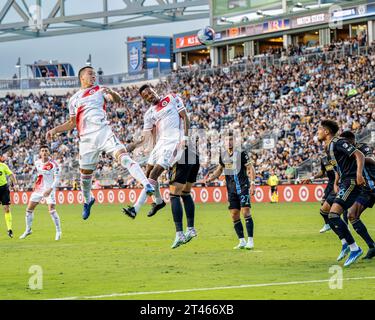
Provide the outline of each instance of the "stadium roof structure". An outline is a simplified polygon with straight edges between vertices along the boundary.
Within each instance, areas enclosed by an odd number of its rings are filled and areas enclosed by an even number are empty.
[[[62,35],[104,30],[127,28],[173,22],[185,21],[197,19],[209,18],[209,0],[90,0],[87,7],[77,5],[77,0],[52,0],[48,1],[36,0],[2,0],[0,7],[0,42],[12,41]]]

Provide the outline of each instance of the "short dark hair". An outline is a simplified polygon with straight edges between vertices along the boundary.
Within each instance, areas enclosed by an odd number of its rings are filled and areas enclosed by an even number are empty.
[[[50,149],[48,145],[44,144],[40,146],[39,150],[44,149],[48,149],[50,152]]]
[[[81,68],[78,73],[78,79],[80,79],[80,77],[83,71],[87,69],[93,69],[93,67],[89,66],[85,66]]]
[[[145,89],[150,88],[150,85],[146,84],[142,85],[139,89],[139,94],[141,94]]]
[[[353,140],[354,142],[355,138],[355,134],[351,131],[347,131],[349,130],[342,132],[340,135],[340,137],[347,138],[345,139]]]
[[[321,126],[329,130],[332,135],[334,135],[338,132],[339,128],[338,123],[332,120],[324,120],[321,122]]]

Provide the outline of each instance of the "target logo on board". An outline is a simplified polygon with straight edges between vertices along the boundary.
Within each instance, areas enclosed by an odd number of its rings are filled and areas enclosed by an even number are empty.
[[[170,203],[170,191],[169,189],[165,189],[163,193],[163,200],[168,203],[169,201]]]
[[[58,192],[58,200],[59,204],[63,204],[65,200],[65,198],[63,192]]]
[[[204,203],[206,203],[208,200],[209,195],[207,190],[206,188],[202,188],[200,194],[201,201]]]
[[[27,204],[28,202],[28,197],[27,193],[23,192],[25,193],[22,193],[22,202],[23,204]]]
[[[117,196],[118,200],[120,203],[124,203],[125,201],[126,196],[125,198],[125,192],[121,190],[121,191],[118,192]]]
[[[283,192],[284,198],[287,202],[291,202],[293,200],[294,192],[293,194],[293,189],[290,187],[286,187]]]
[[[302,186],[301,188],[300,186],[299,193],[299,197],[301,201],[306,202],[308,200],[309,196],[309,191],[307,187],[306,186]]]
[[[74,202],[74,193],[70,191],[69,193],[68,191],[67,199],[69,204],[73,204]]]
[[[132,189],[129,193],[129,200],[133,203],[137,202],[136,201],[136,192],[133,190]]]
[[[77,193],[77,200],[79,204],[82,204],[84,201],[83,193],[80,191]]]
[[[264,193],[262,189],[258,187],[257,189],[256,187],[254,198],[255,196],[255,200],[258,202],[262,202],[264,198]]]
[[[19,202],[19,197],[18,193],[14,193],[13,196],[13,202],[14,204],[18,204]]]
[[[196,193],[194,189],[192,189],[191,191],[191,195],[194,202],[196,198]]]
[[[215,202],[221,202],[222,197],[222,193],[220,189],[219,188],[215,188],[213,192],[213,198]]]
[[[316,200],[321,201],[323,199],[324,193],[324,188],[321,186],[317,186],[314,191],[314,195],[316,199]]]
[[[109,203],[113,203],[115,198],[114,193],[112,190],[110,190],[107,195],[107,200],[108,198]]]
[[[99,203],[103,203],[104,201],[104,195],[103,191],[99,191],[97,194],[98,201]]]

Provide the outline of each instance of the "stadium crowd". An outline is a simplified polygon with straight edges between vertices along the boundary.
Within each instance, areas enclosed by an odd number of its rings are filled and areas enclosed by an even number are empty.
[[[252,64],[232,69],[224,68],[198,75],[194,72],[176,73],[154,86],[161,95],[173,92],[181,95],[190,114],[192,129],[205,129],[207,136],[213,138],[209,141],[214,150],[218,145],[217,132],[226,129],[241,129],[243,147],[251,150],[251,155],[258,174],[258,182],[266,181],[271,170],[275,169],[277,175],[282,179],[290,180],[297,177],[296,168],[305,160],[318,159],[321,147],[317,143],[315,135],[319,121],[324,117],[336,119],[344,129],[362,132],[366,127],[375,125],[375,51],[369,47],[368,55],[318,55],[312,59],[300,59],[272,65]],[[46,94],[22,97],[9,94],[0,100],[0,147],[10,167],[19,175],[27,177],[27,182],[33,173],[32,165],[39,145],[45,143],[45,134],[48,129],[64,122],[68,116],[67,104],[72,92],[62,96],[53,96]],[[117,136],[126,144],[142,133],[143,115],[148,107],[141,99],[136,86],[116,88],[122,97],[122,103],[108,106],[108,117]],[[62,187],[74,188],[78,174],[78,138],[76,129],[67,134],[61,135],[51,145],[54,158],[64,166],[66,172],[72,172],[72,168],[76,168],[76,174],[62,181]],[[123,172],[111,158],[103,154],[97,170],[97,176],[111,176],[106,184],[118,184]],[[210,162],[204,157],[200,174],[200,179],[204,177],[210,169]],[[263,138],[272,138],[276,143],[265,148],[262,147]],[[121,182],[123,186],[134,187],[135,182],[127,178]],[[161,183],[166,183],[168,179],[164,174]],[[146,154],[138,153],[138,159],[144,158]],[[100,187],[99,181],[95,186]]]

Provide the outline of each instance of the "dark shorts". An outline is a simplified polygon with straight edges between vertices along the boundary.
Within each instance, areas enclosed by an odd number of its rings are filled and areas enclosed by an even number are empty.
[[[351,180],[346,180],[341,182],[339,185],[339,192],[337,193],[333,203],[335,203],[339,204],[342,208],[347,210],[351,207],[362,192],[363,188],[360,186],[356,185],[356,183],[354,179],[349,179]]]
[[[10,205],[10,193],[8,185],[3,185],[5,186],[0,186],[0,204],[5,205]]]
[[[370,190],[370,189],[365,187],[357,198],[355,202],[359,203],[360,204],[366,208],[371,208],[374,206],[375,202],[375,192]]]
[[[228,209],[235,209],[239,210],[242,208],[247,207],[251,208],[250,197],[250,191],[248,186],[241,188],[241,193],[239,194],[231,189],[227,188],[229,205]]]
[[[271,193],[274,194],[272,193],[277,192],[277,186],[271,186]]]
[[[324,194],[324,198],[322,200],[322,205],[325,202],[327,202],[331,207],[332,205],[333,204],[336,197],[336,192],[335,194],[333,190],[332,192],[327,195],[329,196],[325,196]]]
[[[174,183],[174,182],[182,184],[189,183],[195,183],[196,181],[200,166],[199,161],[199,157],[192,153],[185,151],[180,160],[171,168],[169,172],[169,176],[170,184]]]
[[[335,195],[333,186],[329,185],[328,184],[324,191],[324,194],[322,200],[324,200],[329,199],[327,198],[331,196],[332,198],[332,194]]]

